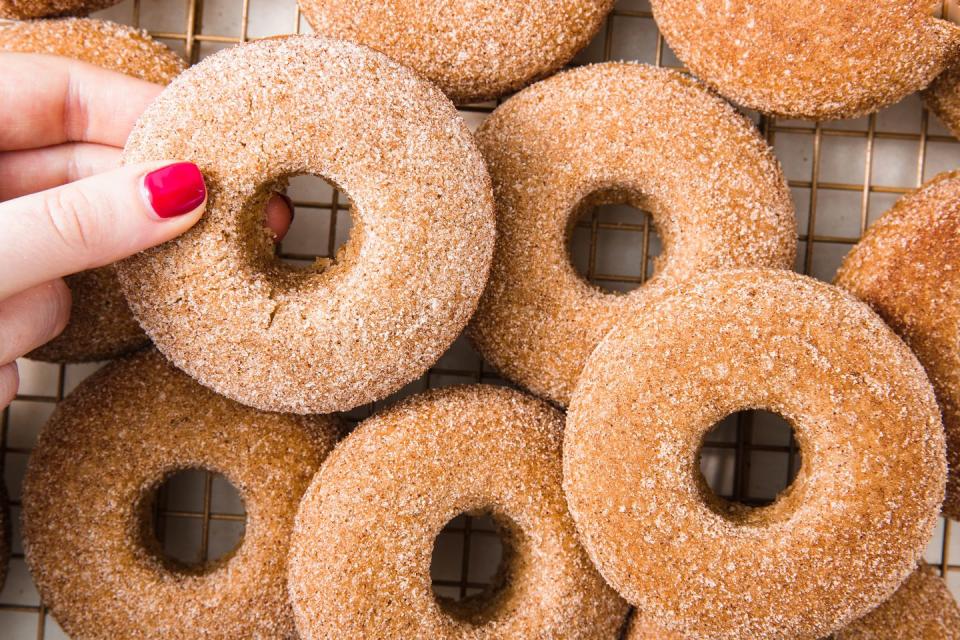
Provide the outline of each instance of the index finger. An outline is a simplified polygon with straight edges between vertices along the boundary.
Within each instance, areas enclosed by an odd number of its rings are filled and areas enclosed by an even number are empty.
[[[44,55],[0,52],[0,67],[4,70],[0,77],[0,149],[9,151],[36,148],[71,142],[90,142],[119,147],[123,146],[136,120],[148,105],[162,90],[161,86],[66,58]]]

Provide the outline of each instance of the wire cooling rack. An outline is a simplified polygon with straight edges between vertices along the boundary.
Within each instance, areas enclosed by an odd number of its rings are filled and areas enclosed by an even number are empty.
[[[960,166],[960,145],[912,96],[900,104],[863,119],[830,123],[786,121],[749,114],[778,154],[787,175],[797,209],[800,234],[796,270],[829,281],[843,257],[870,224],[900,197],[937,173]],[[59,400],[100,365],[60,366],[21,361],[22,388],[15,402],[0,415],[0,462],[10,494],[14,529],[14,552],[6,584],[0,593],[0,635],[9,638],[65,638],[39,598],[26,569],[19,539],[20,487],[26,462],[37,433]],[[215,51],[246,40],[278,34],[310,32],[293,0],[129,0],[97,15],[147,29],[193,63]],[[719,495],[751,504],[766,504],[792,479],[800,463],[799,452],[784,422],[771,414],[740,413],[727,419],[709,436],[702,457],[703,473]],[[168,555],[186,562],[202,562],[226,553],[243,537],[243,504],[223,478],[201,470],[179,474],[159,491],[155,516],[157,535]],[[659,251],[659,241],[649,215],[625,206],[606,206],[589,213],[576,224],[571,241],[571,259],[588,280],[611,290],[625,291],[640,285],[652,272],[652,259]],[[437,595],[457,599],[481,593],[493,577],[501,555],[495,525],[481,514],[465,514],[455,519],[437,539],[432,570]],[[302,177],[294,180],[289,191],[297,206],[297,219],[279,251],[281,258],[295,263],[332,255],[350,234],[349,200],[318,178]],[[682,68],[657,30],[647,0],[620,0],[599,34],[573,64],[615,59],[637,60],[661,66]],[[460,338],[425,377],[409,385],[398,396],[433,387],[472,382],[506,383]],[[927,560],[941,569],[955,593],[960,590],[960,537],[950,521],[941,520],[927,550]],[[477,126],[497,104],[491,103],[461,109],[470,126]],[[354,422],[369,415],[389,400],[350,412]],[[960,13],[952,0],[943,2],[942,13],[952,18]]]

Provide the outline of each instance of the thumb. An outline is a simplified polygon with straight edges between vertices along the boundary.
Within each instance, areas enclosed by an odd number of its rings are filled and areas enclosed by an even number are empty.
[[[191,163],[164,163],[160,162],[127,166],[59,187],[0,203],[0,264],[4,273],[0,280],[0,300],[43,282],[70,274],[111,263],[171,239],[187,230],[199,220],[206,204],[206,188],[200,170]]]

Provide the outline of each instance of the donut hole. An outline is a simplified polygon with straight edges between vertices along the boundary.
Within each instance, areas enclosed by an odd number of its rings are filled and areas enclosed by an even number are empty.
[[[749,521],[757,517],[768,519],[777,516],[779,511],[787,513],[791,496],[802,467],[801,447],[791,423],[779,413],[763,410],[743,410],[731,414],[714,425],[703,437],[697,459],[705,502],[718,513],[736,521]]]
[[[580,202],[574,210],[568,235],[568,250],[571,262],[578,275],[586,282],[608,293],[619,294],[627,293],[639,287],[656,273],[663,246],[656,224],[643,195],[630,190],[616,189],[605,189],[590,194]]]
[[[202,469],[189,468],[172,471],[150,487],[139,504],[141,542],[144,548],[170,572],[191,575],[204,575],[229,562],[243,542],[246,524],[244,501],[238,491],[222,474]]]
[[[434,596],[441,610],[455,619],[478,626],[490,621],[507,595],[507,588],[513,568],[515,525],[508,519],[489,510],[464,512],[448,522],[435,539],[431,559],[430,573]]]
[[[291,272],[298,273],[314,273],[326,271],[336,264],[343,262],[356,253],[360,240],[360,235],[352,215],[353,207],[351,199],[343,189],[327,178],[311,174],[296,174],[273,181],[260,189],[256,198],[263,201],[258,206],[263,213],[263,224],[266,225],[267,203],[273,193],[284,193],[293,203],[295,215],[286,235],[279,244],[274,245],[272,235],[269,231],[270,247],[268,266],[283,274]]]

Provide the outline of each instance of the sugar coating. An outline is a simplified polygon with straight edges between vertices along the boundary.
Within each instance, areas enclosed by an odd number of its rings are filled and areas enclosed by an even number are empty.
[[[904,582],[892,597],[862,618],[833,635],[834,640],[957,640],[960,636],[960,610],[945,582],[934,569],[922,563],[920,567]],[[657,629],[644,621],[640,616],[633,615],[624,640],[684,640],[682,635]]]
[[[960,27],[932,16],[940,0],[726,0],[719,2],[680,0],[651,0],[655,21],[674,52],[693,73],[724,96],[745,107],[784,117],[815,120],[851,118],[871,113],[927,86],[960,51]]]
[[[184,62],[169,48],[149,37],[146,32],[106,21],[89,19],[65,19],[18,22],[0,24],[0,51],[45,54],[67,57],[158,84],[167,84],[185,68]],[[65,279],[74,297],[70,321],[63,333],[52,341],[28,354],[31,359],[55,362],[80,362],[110,359],[145,346],[149,341],[126,304],[112,266],[107,266],[70,276]]]
[[[950,66],[932,82],[922,95],[925,106],[933,112],[948,128],[956,136],[960,135],[960,64],[955,63]]]
[[[906,580],[893,597],[861,619],[835,635],[835,640],[882,640],[892,638],[899,640],[960,640],[960,609],[943,578],[930,566],[922,565]]]
[[[406,400],[366,420],[336,448],[304,495],[291,544],[289,583],[299,633],[304,640],[351,638],[516,639],[593,640],[616,637],[627,613],[626,604],[603,582],[578,542],[561,490],[562,414],[545,403],[510,389],[478,385],[430,391]],[[439,606],[431,588],[430,565],[434,541],[446,523],[463,512],[489,509],[505,534],[505,556],[509,559],[487,609],[465,600],[459,616],[448,615]]]
[[[495,98],[555,72],[591,41],[614,4],[613,0],[473,0],[454,2],[447,0],[299,0],[300,9],[317,34],[348,40],[369,46],[414,69],[436,83],[457,103],[476,102]]]
[[[866,305],[833,286],[785,270],[736,270],[707,274],[668,293],[646,313],[622,322],[597,348],[587,364],[570,405],[564,438],[564,489],[583,544],[606,580],[655,627],[703,639],[816,639],[846,626],[888,598],[914,569],[937,521],[946,475],[944,434],[932,387],[913,353]],[[769,507],[755,509],[715,497],[699,470],[699,451],[705,434],[723,417],[744,409],[766,409],[790,421],[802,451],[802,467],[792,485]]]
[[[59,16],[84,15],[116,4],[120,0],[0,0],[0,19],[26,20],[40,18],[47,18]]]
[[[221,394],[262,409],[308,413],[346,410],[384,397],[423,374],[456,338],[474,310],[489,271],[495,231],[491,186],[484,163],[461,116],[436,87],[379,53],[357,45],[305,35],[250,43],[214,54],[179,77],[144,113],[127,142],[126,163],[176,158],[199,164],[208,188],[207,212],[195,227],[177,239],[119,264],[121,284],[135,315],[157,345],[178,367]],[[333,266],[296,269],[275,260],[273,242],[263,230],[262,215],[269,192],[282,189],[289,176],[306,173],[322,175],[350,194],[356,226]]]
[[[286,550],[300,497],[334,443],[337,425],[335,419],[264,413],[235,403],[203,388],[151,350],[113,363],[85,381],[59,405],[42,431],[28,465],[23,488],[23,531],[26,560],[45,604],[69,636],[76,639],[153,638],[296,638],[286,587]],[[199,571],[176,570],[160,557],[156,541],[145,537],[149,496],[171,474],[192,467],[221,472],[240,493],[248,516],[243,541],[233,554]]]
[[[731,267],[791,267],[796,251],[796,222],[791,198],[778,161],[751,123],[693,79],[677,72],[631,63],[607,63],[580,68],[545,80],[510,99],[495,111],[476,134],[493,179],[497,208],[498,237],[490,280],[469,330],[471,338],[484,357],[506,377],[559,404],[566,405],[586,359],[603,336],[624,317],[645,312],[657,289],[709,269]],[[624,200],[651,212],[664,245],[653,279],[627,295],[606,292],[586,282],[574,269],[568,251],[569,235],[578,215],[593,205]]]
[[[906,196],[869,228],[863,239],[848,254],[837,274],[836,283],[870,305],[909,345],[925,368],[936,392],[946,430],[948,463],[950,468],[943,511],[949,517],[960,518],[960,171],[942,173],[929,181],[920,191]]]

